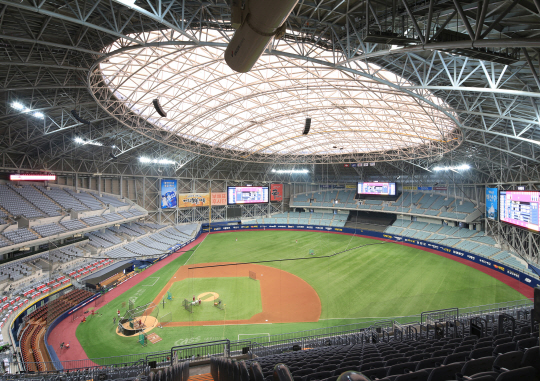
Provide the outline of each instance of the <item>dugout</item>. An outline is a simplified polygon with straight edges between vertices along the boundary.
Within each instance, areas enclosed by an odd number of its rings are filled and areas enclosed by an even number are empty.
[[[82,279],[81,282],[86,285],[86,287],[93,289],[97,289],[100,283],[101,282],[119,273],[128,273],[134,270],[134,265],[131,260],[124,260],[126,261],[121,261],[106,267]]]

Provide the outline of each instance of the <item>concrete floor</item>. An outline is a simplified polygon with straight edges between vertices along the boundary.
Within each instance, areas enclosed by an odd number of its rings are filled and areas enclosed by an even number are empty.
[[[192,376],[203,374],[210,373],[210,366],[209,364],[207,365],[203,365],[192,367],[189,368],[189,375]]]

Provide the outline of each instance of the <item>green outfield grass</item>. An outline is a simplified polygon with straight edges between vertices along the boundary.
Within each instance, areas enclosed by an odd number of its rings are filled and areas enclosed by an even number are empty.
[[[155,330],[164,340],[144,348],[137,344],[137,338],[122,338],[114,333],[113,317],[123,301],[127,302],[128,298],[136,298],[136,305],[141,305],[152,301],[180,266],[184,265],[190,253],[181,256],[143,282],[146,286],[137,285],[99,310],[104,315],[79,326],[77,336],[88,356],[92,358],[132,353],[143,353],[166,350],[172,346],[224,338],[235,340],[246,334],[260,336],[329,327],[336,325],[380,320],[392,317],[414,315],[425,311],[453,307],[463,307],[490,304],[499,302],[523,299],[522,295],[503,283],[479,271],[449,259],[414,248],[375,240],[345,235],[313,232],[281,231],[246,231],[208,235],[189,259],[187,265],[212,262],[247,262],[308,257],[309,249],[315,250],[315,256],[310,259],[262,263],[289,272],[303,279],[311,285],[318,294],[322,305],[322,313],[319,322],[306,323],[173,327]],[[295,298],[295,291],[280,287],[275,290],[283,298]],[[321,257],[362,245],[368,245],[328,258]],[[170,304],[166,304],[165,311],[175,303],[181,303],[179,294],[172,293],[177,298]],[[239,304],[244,294],[243,290],[236,295]],[[226,304],[232,303],[235,297],[226,297]],[[215,291],[203,286],[204,291]],[[237,319],[233,316],[226,319]]]
[[[233,278],[191,278],[178,282],[173,283],[169,290],[175,298],[169,303],[164,311],[167,312],[172,311],[172,321],[202,321],[237,320],[248,319],[258,313],[262,312],[262,306],[259,281],[255,281],[247,277],[237,277]],[[214,292],[218,294],[224,306],[223,310],[215,307],[213,302],[203,302],[192,307],[192,314],[182,308],[183,295],[191,301],[190,294],[196,297],[205,292]]]

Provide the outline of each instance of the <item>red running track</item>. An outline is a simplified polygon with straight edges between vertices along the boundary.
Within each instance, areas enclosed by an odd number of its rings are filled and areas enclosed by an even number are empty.
[[[76,336],[76,330],[80,323],[80,321],[73,322],[68,316],[55,327],[49,335],[48,344],[52,346],[57,354],[60,361],[64,361],[83,360],[88,358],[82,346]],[[156,263],[146,270],[131,278],[106,294],[107,298],[107,303],[111,301],[170,263],[175,259],[184,254],[183,252],[192,248],[203,241],[208,233],[203,233],[194,241],[181,249],[182,252],[176,252],[165,259]],[[84,361],[84,365],[82,362],[74,361],[73,364],[63,364],[65,369],[98,365],[92,362]],[[70,348],[60,350],[60,345],[62,342],[70,344]],[[106,305],[106,303],[101,306],[96,308],[95,311]]]

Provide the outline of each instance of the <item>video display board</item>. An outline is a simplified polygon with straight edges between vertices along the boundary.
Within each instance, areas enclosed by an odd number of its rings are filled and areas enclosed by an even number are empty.
[[[392,196],[396,195],[396,183],[371,182],[359,182],[357,186],[357,194],[370,195]]]
[[[52,174],[48,174],[44,175],[40,174],[10,174],[10,180],[13,181],[55,181],[56,179],[56,175]]]
[[[540,229],[540,214],[539,209],[540,195],[540,191],[502,191],[501,189],[499,197],[499,212],[500,220],[507,223],[521,227],[538,232]]]
[[[227,201],[228,205],[246,204],[250,204],[269,203],[269,187],[267,186],[263,187],[245,186],[246,187],[241,186],[237,187],[228,187],[227,192]]]
[[[177,180],[167,179],[161,179],[161,208],[165,209],[168,208],[177,208]]]
[[[497,220],[498,216],[498,188],[486,188],[486,217],[489,219],[493,220]]]

